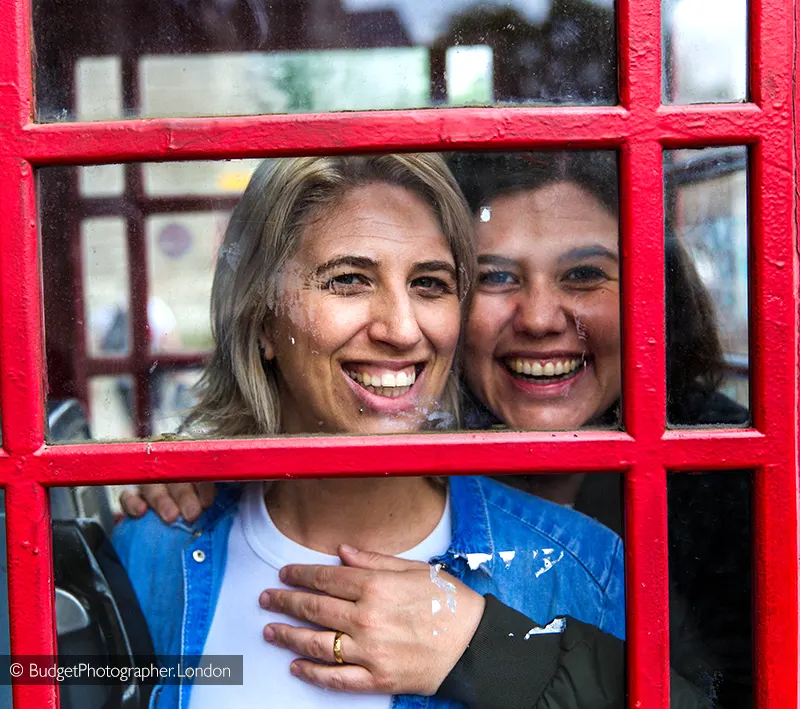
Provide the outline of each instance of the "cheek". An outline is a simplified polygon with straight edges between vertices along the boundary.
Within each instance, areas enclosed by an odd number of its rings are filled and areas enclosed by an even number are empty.
[[[461,323],[461,309],[456,302],[445,309],[433,308],[420,312],[419,321],[420,327],[440,354],[453,355],[459,342]]]
[[[506,318],[503,314],[503,302],[499,299],[491,298],[477,294],[474,298],[466,329],[466,349],[474,356],[490,356],[495,348],[502,325]]]
[[[621,346],[620,307],[618,292],[608,290],[601,292],[583,300],[575,306],[573,313],[577,330],[580,338],[585,340],[596,359],[618,358]]]
[[[363,302],[349,302],[341,300],[335,301],[323,299],[305,304],[301,319],[292,323],[297,327],[298,337],[308,341],[314,345],[313,349],[321,354],[329,352],[344,344],[358,334],[366,325],[366,309]]]

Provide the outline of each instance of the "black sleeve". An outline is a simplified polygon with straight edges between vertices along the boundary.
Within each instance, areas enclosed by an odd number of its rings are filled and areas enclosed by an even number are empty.
[[[562,619],[567,624],[563,632],[541,633],[541,627],[522,614],[504,605],[491,595],[486,595],[486,610],[472,641],[438,691],[437,696],[460,701],[473,709],[625,709],[625,643],[591,626],[571,618]],[[671,678],[671,702],[676,709],[711,709],[712,705],[691,684],[673,674]]]

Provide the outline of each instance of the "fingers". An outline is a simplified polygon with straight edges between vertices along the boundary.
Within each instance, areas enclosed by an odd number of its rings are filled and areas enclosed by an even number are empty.
[[[196,485],[192,483],[171,483],[169,484],[148,484],[139,486],[139,498],[149,505],[162,520],[168,523],[172,523],[176,521],[179,515],[188,522],[194,522],[199,518],[204,508],[208,508],[213,501],[215,492],[214,483],[200,483]],[[137,504],[129,496],[130,503]]]
[[[349,634],[353,627],[351,620],[356,609],[352,602],[308,592],[277,589],[270,589],[260,594],[259,603],[263,608],[276,612],[281,613],[325,627],[340,629]]]
[[[120,504],[124,513],[129,517],[138,518],[145,514],[148,508],[147,504],[144,500],[138,493],[138,489],[135,487],[124,490],[120,496]]]
[[[333,649],[336,633],[332,631],[323,631],[277,623],[273,623],[266,626],[264,630],[264,637],[266,641],[279,647],[286,648],[301,656],[315,660],[335,664]],[[346,633],[341,636],[340,645],[342,658],[345,663],[360,664],[360,658],[355,641]]]
[[[288,585],[298,586],[317,591],[345,600],[354,601],[362,597],[365,583],[369,579],[369,574],[359,569],[321,565],[302,565],[294,564],[283,567],[280,572],[280,579]]]
[[[139,486],[139,493],[144,500],[164,522],[170,524],[175,522],[180,514],[180,510],[170,494],[165,484],[147,484]]]
[[[370,551],[362,551],[343,544],[338,549],[340,558],[347,566],[370,570],[404,571],[425,569],[429,566],[423,562],[406,560]]]
[[[194,483],[172,483],[167,485],[168,492],[177,504],[181,515],[187,522],[193,522],[202,514],[203,507]]]
[[[200,503],[203,509],[208,509],[212,504],[216,495],[216,485],[212,482],[201,482],[195,484]]]
[[[374,693],[387,692],[377,685],[370,671],[363,667],[355,664],[333,665],[324,665],[308,660],[299,659],[291,663],[290,671],[293,675],[306,682],[320,687],[342,692]]]

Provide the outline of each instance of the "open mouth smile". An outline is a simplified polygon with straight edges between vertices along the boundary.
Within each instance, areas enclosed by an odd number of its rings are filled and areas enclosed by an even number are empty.
[[[545,384],[551,384],[568,380],[577,376],[587,366],[588,360],[584,354],[578,357],[546,360],[514,357],[502,359],[503,364],[513,377],[532,383]]]
[[[423,363],[406,365],[399,369],[394,369],[373,365],[364,365],[348,364],[343,367],[345,372],[359,387],[373,395],[386,398],[400,398],[411,390],[418,376],[424,367]]]

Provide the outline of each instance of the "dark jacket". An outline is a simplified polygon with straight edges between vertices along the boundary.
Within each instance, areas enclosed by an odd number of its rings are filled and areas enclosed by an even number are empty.
[[[750,488],[749,476],[733,472],[694,474],[670,474],[668,486],[669,555],[670,571],[671,706],[683,709],[739,709],[752,706]],[[563,633],[529,635],[528,631],[537,624],[487,595],[487,609],[472,642],[438,692],[464,702],[472,709],[548,709],[552,708],[613,709],[625,707],[625,644],[593,627],[568,619]],[[668,414],[671,425],[744,425],[750,420],[747,411],[721,394],[698,390],[671,407]],[[587,474],[574,508],[594,517],[621,534],[623,523],[621,475]],[[474,406],[467,414],[468,425],[487,428],[496,423],[486,411]]]

